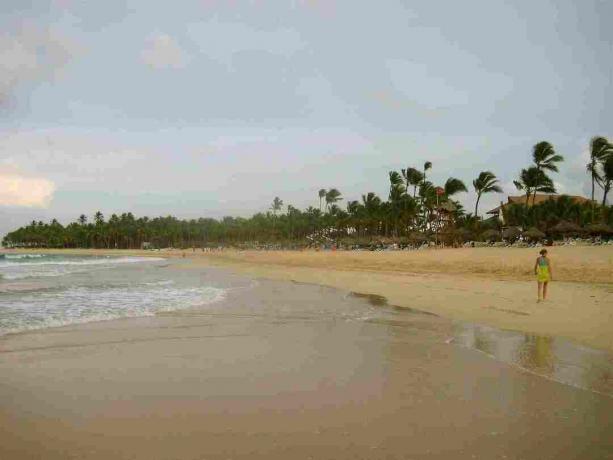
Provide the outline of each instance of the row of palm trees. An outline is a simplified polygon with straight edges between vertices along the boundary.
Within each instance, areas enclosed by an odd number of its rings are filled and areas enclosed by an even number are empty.
[[[282,213],[284,205],[282,198],[275,197],[268,212],[256,214],[249,218],[237,218],[180,220],[170,216],[151,219],[147,217],[136,218],[130,213],[112,215],[107,222],[100,211],[95,214],[91,223],[84,214],[72,223],[63,227],[55,218],[51,223],[35,222],[9,233],[3,240],[4,245],[60,247],[137,248],[146,242],[159,247],[181,247],[223,244],[282,242],[290,241],[303,243],[342,238],[399,238],[420,237],[463,234],[467,238],[475,238],[485,231],[499,230],[500,222],[495,218],[479,219],[479,205],[483,195],[503,192],[493,171],[481,171],[472,183],[476,197],[474,213],[467,213],[455,198],[458,193],[469,191],[460,179],[450,177],[439,187],[427,179],[434,165],[427,160],[422,168],[410,167],[388,173],[389,187],[388,197],[384,199],[371,192],[362,195],[360,200],[349,200],[344,210],[338,205],[343,198],[337,187],[318,190],[319,205],[302,211],[289,204]],[[589,171],[593,184],[593,193],[596,186],[601,187],[605,196],[601,206],[593,202],[581,204],[565,199],[534,205],[536,193],[555,193],[555,185],[550,175],[557,172],[563,159],[549,142],[540,142],[533,147],[531,164],[521,171],[514,185],[527,197],[524,204],[506,207],[507,221],[513,225],[536,228],[545,231],[562,221],[571,220],[575,225],[582,226],[599,222],[605,225],[613,225],[611,209],[605,205],[613,180],[613,146],[603,137],[592,138]]]

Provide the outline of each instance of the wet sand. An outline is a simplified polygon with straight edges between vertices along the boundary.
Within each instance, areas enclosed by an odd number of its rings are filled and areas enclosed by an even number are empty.
[[[293,280],[319,284],[384,296],[394,305],[432,312],[450,319],[466,321],[534,334],[566,338],[596,348],[613,351],[613,247],[551,247],[550,253],[554,266],[554,280],[550,286],[548,302],[536,304],[536,284],[532,273],[536,250],[512,248],[475,248],[396,252],[347,252],[281,251],[277,252],[235,251],[214,252],[204,256],[192,253],[195,266],[217,265],[254,276],[285,280]]]
[[[13,460],[38,459],[304,459],[397,459],[416,458],[449,459],[597,459],[613,457],[613,362],[610,353],[582,347],[561,339],[499,331],[392,306],[385,297],[356,294],[317,285],[266,280],[253,281],[221,271],[202,268],[189,261],[170,261],[167,270],[200,269],[203,282],[220,277],[230,280],[234,288],[223,302],[200,308],[169,313],[154,317],[111,321],[37,331],[0,338],[0,458]]]

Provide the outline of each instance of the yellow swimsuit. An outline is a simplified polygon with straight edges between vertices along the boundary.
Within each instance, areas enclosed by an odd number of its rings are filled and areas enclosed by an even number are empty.
[[[539,257],[538,261],[537,270],[537,282],[549,282],[550,280],[549,264],[545,257]]]

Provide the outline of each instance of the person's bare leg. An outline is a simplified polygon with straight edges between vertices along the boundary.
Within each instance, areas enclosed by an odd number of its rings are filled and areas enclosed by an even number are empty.
[[[537,298],[537,302],[540,302],[541,300],[541,294],[543,286],[543,283],[539,282],[537,282],[537,293],[538,297]]]
[[[548,282],[544,282],[543,285],[543,298],[542,296],[543,301],[545,301],[547,297],[547,294]]]

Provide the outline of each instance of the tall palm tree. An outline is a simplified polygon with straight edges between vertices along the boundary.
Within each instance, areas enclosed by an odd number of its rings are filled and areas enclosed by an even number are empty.
[[[406,169],[402,169],[402,176],[404,179],[406,184],[405,193],[409,192],[408,191],[408,187],[413,185],[414,189],[413,198],[416,198],[416,193],[417,187],[421,184],[424,179],[424,174],[415,168],[410,167]]]
[[[326,193],[325,197],[327,209],[329,210],[330,206],[335,203],[342,200],[341,192],[338,189],[334,188],[330,188]]]
[[[81,214],[78,219],[79,224],[81,225],[85,225],[87,221],[87,217],[83,214]]]
[[[564,160],[563,156],[556,154],[553,146],[548,142],[542,141],[533,146],[533,162],[537,170],[543,172],[543,174],[536,176],[551,181],[544,171],[558,172],[558,168],[556,163],[562,162]],[[533,204],[534,204],[537,191],[536,187],[533,191]]]
[[[276,217],[276,212],[280,211],[282,209],[283,203],[283,199],[282,201],[279,197],[275,197],[272,203],[271,208],[273,212],[273,216],[274,214]]]
[[[522,169],[519,180],[514,181],[514,184],[518,190],[523,190],[526,194],[525,208],[528,209],[530,195],[538,191],[546,193],[555,193],[555,188],[552,180],[541,170],[534,166],[527,169]]]
[[[369,192],[368,194],[362,196],[362,203],[367,224],[367,226],[374,234],[379,230],[379,226],[382,202],[380,198],[373,192]]]
[[[394,190],[399,190],[402,188],[406,188],[402,186],[404,185],[403,178],[399,172],[395,171],[390,171],[388,174],[389,179],[390,183],[390,196]],[[401,191],[404,192],[404,190]]]
[[[421,187],[425,193],[430,188],[426,187],[427,181],[427,170],[432,169],[432,164],[429,160],[424,163],[423,178]],[[426,227],[426,209],[425,202],[426,198],[425,194],[422,194],[422,190],[420,190],[420,195],[422,198],[421,202],[423,210],[422,216],[424,224],[424,231]]]
[[[602,178],[598,169],[599,164],[602,164],[602,159],[609,155],[613,155],[613,144],[609,143],[607,139],[600,136],[592,137],[590,144],[590,161],[586,166],[587,171],[591,174],[591,199],[594,203],[595,195],[595,184],[600,183]]]
[[[602,207],[606,206],[607,200],[607,196],[613,185],[613,154],[607,156],[602,160],[602,178],[601,180],[603,188],[603,194]]]
[[[326,196],[327,190],[325,189],[320,189],[318,193],[319,198],[320,202],[320,212],[322,208],[322,201]]]
[[[424,163],[424,167],[423,178],[422,183],[425,183],[427,178],[426,171],[432,168],[432,163],[429,161],[428,161]]]
[[[480,199],[483,194],[495,192],[500,194],[502,191],[501,187],[498,185],[499,181],[493,173],[489,171],[482,171],[477,178],[473,181],[473,185],[475,190],[477,194],[477,198],[475,206],[475,217],[478,217],[478,207]]]

